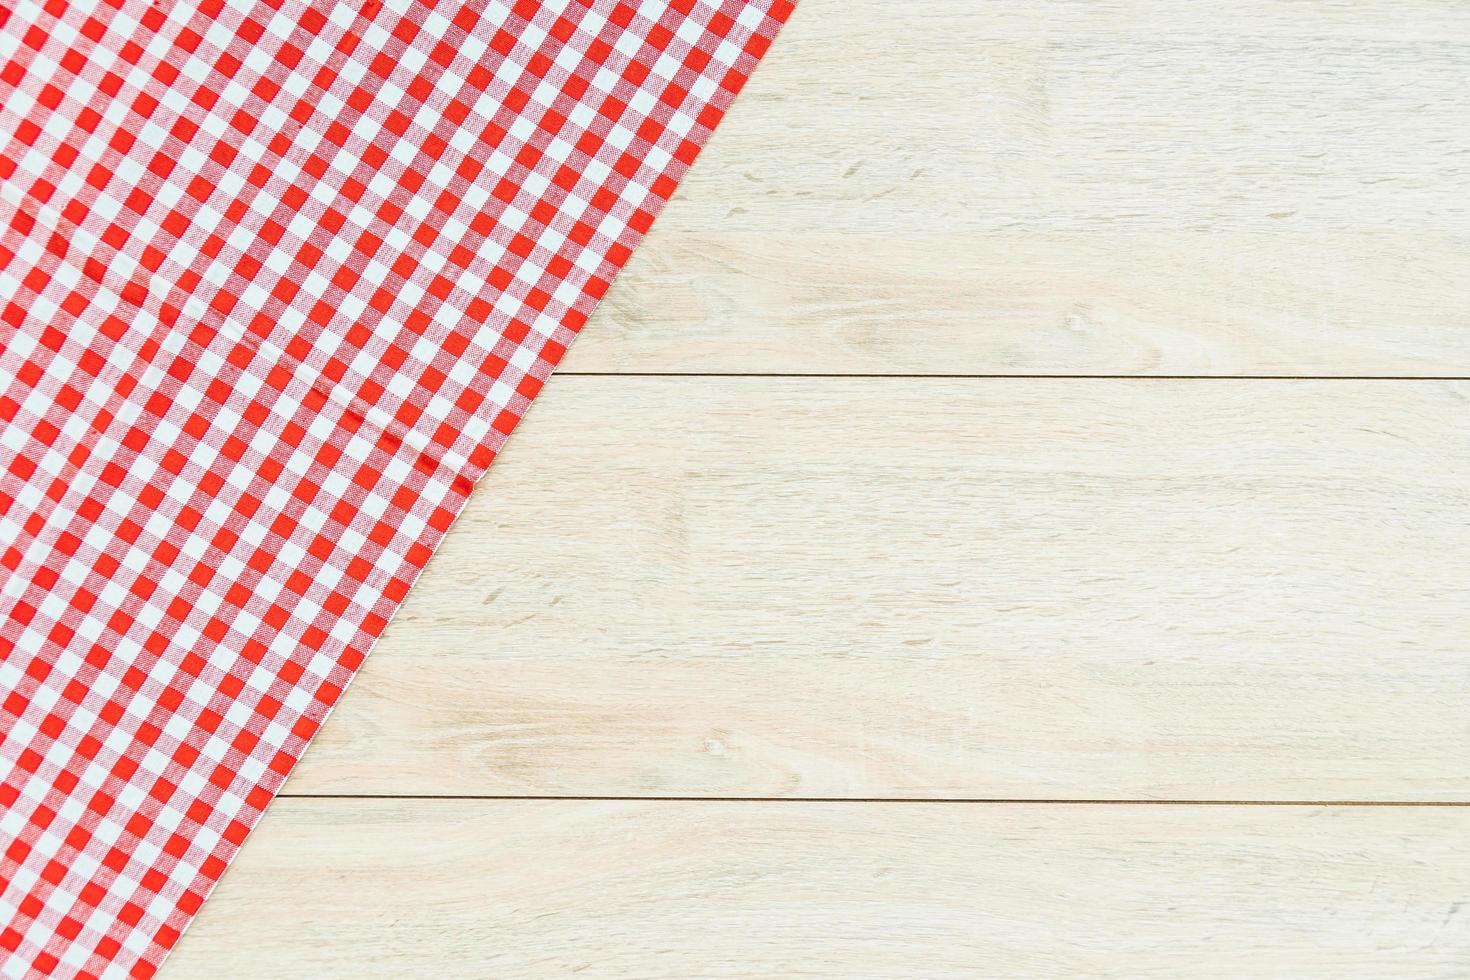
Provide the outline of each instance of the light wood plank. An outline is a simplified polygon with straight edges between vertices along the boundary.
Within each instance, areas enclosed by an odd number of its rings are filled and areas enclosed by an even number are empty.
[[[805,0],[566,363],[571,371],[1368,375],[1470,375],[1470,208],[1470,6],[1429,0],[1354,3],[1260,0],[1242,2],[967,0]]]
[[[286,789],[295,793],[1185,799],[1470,800],[1470,384],[1452,382],[556,378],[473,500]]]
[[[170,980],[217,977],[221,963],[271,978],[446,976],[660,978],[709,977],[1459,977],[1470,957],[1470,809],[1370,808],[667,803],[551,802],[392,802],[281,800],[268,816],[162,973]]]

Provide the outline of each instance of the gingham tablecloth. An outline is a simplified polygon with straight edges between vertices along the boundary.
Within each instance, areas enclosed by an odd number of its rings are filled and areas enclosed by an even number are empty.
[[[4,976],[150,976],[179,937],[380,634],[449,525],[791,10],[787,0],[358,0],[341,3],[285,0],[25,0],[0,8],[0,756],[0,949]]]

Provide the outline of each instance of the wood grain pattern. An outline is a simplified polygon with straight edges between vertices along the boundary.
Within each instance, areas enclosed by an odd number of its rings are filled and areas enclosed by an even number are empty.
[[[1470,456],[1470,382],[563,378],[553,380],[286,788],[289,793],[894,797],[1466,800],[1470,792]]]
[[[281,800],[205,908],[165,971],[170,980],[216,977],[225,962],[252,976],[279,978],[440,976],[537,977],[1225,977],[1459,976],[1470,959],[1470,808],[1387,808],[1047,806],[425,801],[374,802]]]
[[[916,977],[1448,977],[1470,963],[1470,807],[1077,805],[876,802],[880,799],[1470,800],[1470,382],[568,377],[580,373],[1470,376],[1470,6],[1433,0],[1093,0],[803,0],[787,29],[443,546],[367,665],[162,975],[173,980],[242,972],[252,976]],[[864,802],[319,799],[311,794],[850,798]]]
[[[1019,0],[935,0],[915,5],[873,0],[806,0],[565,363],[568,371],[1464,376],[1470,373],[1470,279],[1463,274],[1470,224],[1470,6],[1439,2],[1222,2]]]

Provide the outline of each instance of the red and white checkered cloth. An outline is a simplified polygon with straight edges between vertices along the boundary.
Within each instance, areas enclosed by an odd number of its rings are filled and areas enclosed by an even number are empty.
[[[0,955],[4,976],[151,976],[280,786],[470,493],[790,12],[788,0],[24,0],[0,8],[0,702]]]

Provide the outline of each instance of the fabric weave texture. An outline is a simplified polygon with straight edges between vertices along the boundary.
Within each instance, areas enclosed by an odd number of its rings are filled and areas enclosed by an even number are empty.
[[[789,14],[787,0],[358,0],[342,3],[289,0],[24,0],[0,8],[0,976],[151,976],[305,749],[471,492]]]

